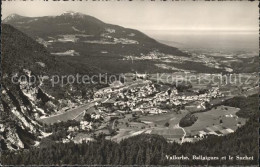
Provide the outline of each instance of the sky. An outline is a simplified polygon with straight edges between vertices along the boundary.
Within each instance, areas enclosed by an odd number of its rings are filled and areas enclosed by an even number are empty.
[[[129,28],[132,28],[142,30],[177,30],[192,31],[203,30],[214,31],[258,31],[258,2],[250,2],[246,1],[242,2],[237,1],[213,2],[196,1],[194,2],[190,1],[176,2],[162,2],[158,1],[154,2],[146,1],[133,2],[125,1],[107,1],[109,2],[101,1],[74,2],[32,1],[2,1],[2,19],[13,13],[25,16],[33,17],[40,16],[52,16],[59,15],[66,11],[73,11],[82,13],[93,16],[107,23],[119,25]]]

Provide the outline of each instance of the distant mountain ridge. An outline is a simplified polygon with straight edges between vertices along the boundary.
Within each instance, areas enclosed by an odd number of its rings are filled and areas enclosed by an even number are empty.
[[[12,15],[3,20],[4,23],[12,25],[38,42],[46,46],[47,50],[56,55],[64,53],[67,57],[65,58],[77,62],[87,62],[105,71],[114,73],[139,71],[140,72],[152,72],[163,71],[156,66],[156,62],[148,61],[136,61],[134,64],[124,58],[128,56],[137,57],[149,56],[155,53],[158,53],[157,57],[164,57],[164,55],[170,55],[180,57],[191,57],[188,54],[183,52],[176,48],[162,44],[137,30],[126,28],[116,25],[104,23],[103,21],[91,16],[76,12],[65,12],[62,14],[57,16],[27,17],[16,15]],[[78,53],[79,56],[73,56],[76,54],[66,54],[68,50]],[[118,68],[114,68],[115,64]],[[62,56],[60,59],[65,59]]]
[[[113,73],[126,73],[130,72],[147,73],[196,72],[203,73],[228,73],[233,72],[237,73],[246,72],[254,72],[258,64],[253,57],[248,59],[243,59],[229,63],[229,59],[224,57],[220,58],[208,55],[204,58],[199,55],[195,55],[192,53],[182,51],[175,47],[160,43],[160,42],[135,29],[125,28],[121,26],[106,23],[92,16],[77,12],[69,11],[56,16],[27,17],[13,14],[4,19],[3,22],[11,25],[29,36],[39,43],[45,46],[48,51],[53,55],[55,55],[58,59],[75,63],[79,63],[86,66],[90,65],[104,72]]]

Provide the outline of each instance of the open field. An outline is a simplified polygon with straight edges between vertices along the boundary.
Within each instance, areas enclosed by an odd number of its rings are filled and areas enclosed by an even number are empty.
[[[186,110],[182,110],[180,114],[178,114],[175,112],[169,112],[164,114],[154,115],[143,116],[141,117],[140,118],[141,121],[147,123],[155,124],[159,127],[164,127],[164,124],[168,122],[170,125],[172,127],[178,124],[181,119],[182,118],[189,112]]]
[[[140,134],[144,133],[151,134],[156,134],[164,136],[166,138],[171,141],[181,142],[181,138],[183,137],[185,132],[178,125],[179,122],[182,117],[186,115],[188,111],[184,110],[179,114],[174,113],[176,112],[171,112],[164,114],[154,115],[142,116],[138,119],[142,122],[128,122],[129,116],[124,118],[125,119],[119,119],[116,127],[118,130],[117,132],[118,134],[112,137],[111,140],[116,141],[120,141],[123,139]],[[169,127],[165,127],[165,123],[169,122]]]
[[[119,129],[118,134],[112,137],[111,140],[118,142],[122,140],[136,135],[141,134],[145,132],[145,130],[140,130],[136,131],[138,130],[124,129]]]
[[[76,118],[85,110],[87,110],[93,107],[96,101],[89,103],[81,106],[77,108],[69,110],[67,112],[60,114],[48,117],[49,118],[45,118],[39,119],[39,121],[47,124],[52,124],[56,122],[66,121],[75,119]]]
[[[52,124],[56,122],[66,121],[71,120],[78,116],[80,114],[86,109],[93,106],[93,104],[91,105],[92,104],[88,104],[84,105],[75,109],[70,110],[62,114],[51,116],[47,118],[40,119],[39,121],[40,121],[47,124]]]
[[[205,133],[212,132],[223,131],[223,134],[225,134],[225,129],[231,129],[230,132],[235,131],[237,128],[237,124],[239,124],[243,125],[244,124],[246,120],[242,118],[237,117],[236,114],[239,110],[240,109],[232,107],[224,106],[219,106],[216,108],[214,108],[209,111],[205,112],[195,113],[194,115],[198,117],[198,119],[192,126],[184,128],[186,132],[190,135],[194,135],[202,133],[199,131],[207,132]]]
[[[168,128],[164,127],[166,128],[157,128],[152,130],[150,134],[157,134],[162,136],[168,139],[179,139],[183,137],[184,133],[182,129],[180,128]]]
[[[155,115],[141,116],[138,120],[142,121],[141,122],[137,122],[133,121],[129,122],[128,119],[131,118],[130,114],[126,115],[126,117],[122,119],[118,119],[118,122],[115,128],[119,130],[117,132],[118,134],[112,137],[111,140],[116,141],[120,141],[123,139],[140,134],[144,133],[153,134],[163,135],[166,138],[172,140],[179,140],[183,137],[184,133],[184,132],[179,126],[178,128],[178,124],[181,118],[187,114],[187,110],[183,110],[181,114],[176,114],[175,112],[171,112],[164,114]],[[167,121],[170,125],[171,126],[167,127],[164,126]]]

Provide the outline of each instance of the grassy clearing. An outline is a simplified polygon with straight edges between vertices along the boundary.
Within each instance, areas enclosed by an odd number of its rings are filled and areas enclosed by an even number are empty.
[[[164,114],[154,115],[144,116],[140,117],[140,120],[143,122],[153,122],[153,124],[155,124],[159,127],[164,127],[165,123],[169,122],[170,126],[174,126],[178,124],[181,118],[185,116],[188,112],[189,111],[183,110],[182,110],[180,114],[178,114],[174,112],[169,112]]]
[[[198,134],[200,130],[201,131],[220,131],[224,129],[229,129],[236,130],[237,128],[237,124],[244,124],[246,120],[245,119],[236,117],[236,114],[239,110],[239,108],[224,106],[223,105],[216,108],[211,109],[210,111],[198,113],[194,114],[198,117],[198,119],[192,126],[184,128],[188,133],[193,134]]]
[[[94,104],[87,104],[85,105],[84,105],[75,109],[70,110],[62,114],[57,115],[46,118],[41,119],[38,121],[40,121],[47,124],[52,124],[57,122],[61,122],[61,121],[65,122],[69,120],[71,120],[78,116],[80,114],[86,109],[93,107]]]
[[[158,128],[153,130],[152,129],[151,134],[156,134],[164,136],[166,138],[181,138],[184,134],[183,130],[179,128]]]

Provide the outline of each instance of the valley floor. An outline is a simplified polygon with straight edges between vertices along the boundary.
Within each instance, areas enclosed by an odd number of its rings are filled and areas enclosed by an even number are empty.
[[[109,87],[98,90],[95,94],[94,100],[88,103],[70,109],[59,114],[40,119],[39,121],[46,124],[51,124],[73,120],[79,122],[79,126],[70,126],[66,131],[70,133],[62,142],[67,142],[71,140],[75,142],[81,142],[84,140],[94,140],[94,136],[105,135],[107,139],[118,142],[124,139],[141,134],[157,134],[163,136],[170,142],[174,141],[179,143],[188,142],[195,142],[203,139],[210,135],[223,136],[232,133],[245,124],[246,119],[238,117],[237,112],[241,109],[223,105],[222,103],[237,96],[249,96],[256,93],[257,89],[253,87],[256,78],[252,77],[251,88],[235,85],[217,86],[213,85],[205,87],[204,85],[193,84],[191,88],[186,88],[180,92],[177,88],[165,83],[156,84],[152,76],[148,77],[150,78],[133,80],[130,78],[121,86],[114,88]],[[180,127],[180,122],[189,114],[193,115],[197,120],[188,126]],[[197,90],[203,90],[206,88],[208,89],[204,92],[198,95]],[[170,89],[172,93],[169,96],[168,92]]]

